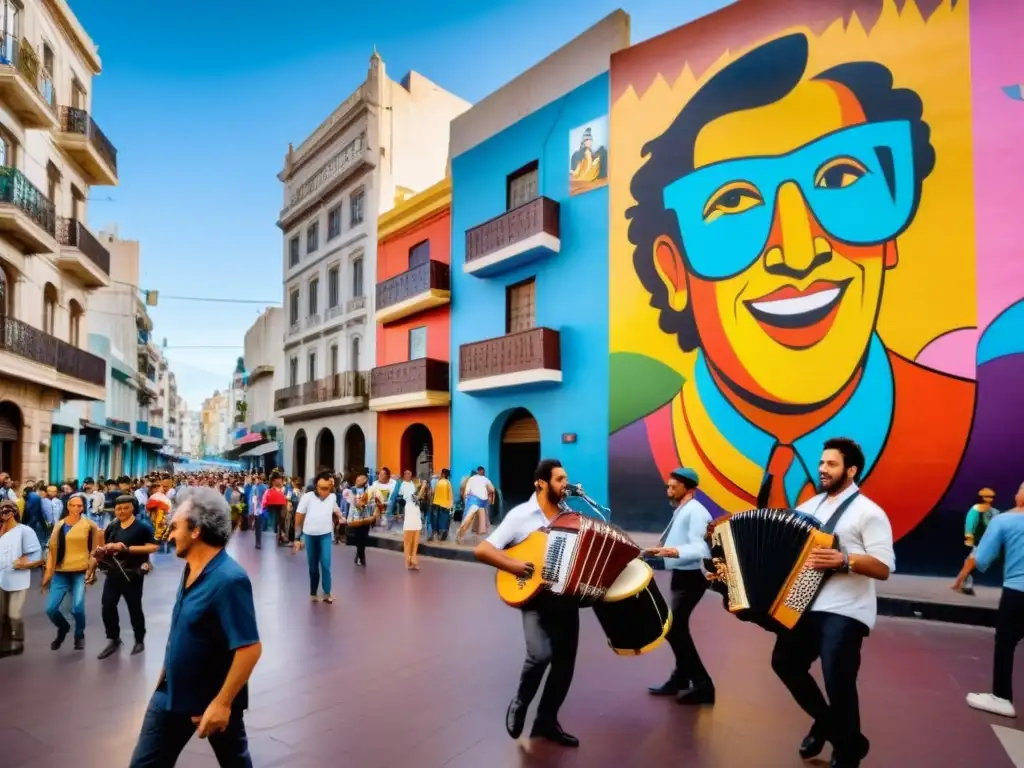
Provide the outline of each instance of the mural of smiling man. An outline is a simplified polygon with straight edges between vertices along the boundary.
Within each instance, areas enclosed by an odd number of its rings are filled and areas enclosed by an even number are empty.
[[[943,499],[965,454],[975,409],[974,364],[934,366],[920,352],[945,334],[973,325],[975,318],[969,88],[930,109],[925,96],[887,66],[887,48],[912,22],[914,33],[928,33],[928,22],[910,1],[898,7],[888,0],[816,4],[797,1],[783,4],[795,23],[746,46],[732,46],[702,72],[684,71],[696,83],[675,116],[643,142],[622,203],[631,265],[650,307],[620,309],[618,325],[637,331],[649,311],[656,313],[657,335],[673,341],[675,352],[658,340],[646,342],[658,355],[628,355],[618,364],[613,338],[612,374],[611,499],[619,523],[633,529],[650,528],[647,499],[674,465],[694,466],[701,475],[705,504],[717,514],[755,507],[759,496],[772,506],[793,507],[813,494],[821,445],[827,437],[848,436],[864,448],[863,489],[888,512],[897,540],[915,528]],[[936,14],[932,30],[944,52],[967,58],[965,5],[921,0]],[[957,213],[944,251],[932,228],[930,248],[912,235],[942,218],[942,206]],[[913,302],[934,291],[928,314],[912,311],[883,330],[883,306]],[[868,43],[850,4],[874,9],[878,40]],[[889,286],[902,267],[904,240],[910,241],[911,272],[922,284]],[[826,33],[853,39],[850,55],[820,53]],[[643,405],[637,391],[671,383],[675,374],[674,392]],[[616,305],[629,288],[613,279],[612,325],[617,326]],[[628,152],[616,142],[621,127],[612,108],[613,149],[620,160]],[[746,11],[775,21],[762,1]],[[621,418],[621,401],[641,412]],[[739,19],[741,5],[720,13]],[[949,290],[949,306],[934,300]],[[650,357],[661,358],[661,369],[648,365]],[[917,221],[927,206],[929,223]],[[942,162],[944,176],[932,178]],[[689,50],[680,38],[675,50]]]

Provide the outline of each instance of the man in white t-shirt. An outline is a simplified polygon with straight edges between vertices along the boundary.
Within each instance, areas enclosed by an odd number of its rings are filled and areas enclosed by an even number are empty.
[[[312,602],[319,602],[318,590],[322,580],[323,601],[329,604],[334,602],[331,590],[332,583],[331,564],[333,534],[335,526],[340,519],[340,510],[334,490],[334,480],[332,471],[324,470],[317,475],[313,491],[307,492],[301,497],[295,515],[295,541],[292,551],[296,553],[302,548],[306,548],[310,580],[310,594]]]
[[[868,752],[870,744],[861,731],[857,685],[862,643],[874,626],[877,612],[875,580],[886,580],[895,567],[892,529],[884,510],[860,493],[856,483],[866,462],[859,444],[844,437],[826,440],[819,466],[820,493],[797,509],[818,519],[823,529],[832,531],[838,538],[840,549],[817,548],[808,560],[808,566],[831,573],[811,607],[792,630],[778,634],[771,665],[799,705],[813,718],[812,728],[799,747],[800,757],[806,760],[819,755],[828,741],[833,745],[831,768],[857,768]],[[819,657],[828,701],[811,675],[809,666]]]
[[[495,491],[491,481],[486,477],[484,467],[479,466],[467,481],[463,492],[464,496],[464,516],[456,537],[456,542],[460,543],[471,525],[475,515],[479,512],[486,516],[488,508],[494,501]]]
[[[21,654],[24,649],[24,624],[22,619],[23,609],[31,584],[30,570],[43,565],[42,550],[38,538],[32,529],[18,522],[17,517],[18,510],[15,502],[5,499],[0,504],[0,658]]]
[[[392,511],[396,497],[395,493],[397,484],[388,467],[381,467],[378,477],[370,486],[370,494],[375,506],[378,521],[385,520],[388,525],[392,522],[386,518]]]
[[[540,687],[544,674],[550,668],[530,737],[542,738],[566,747],[578,747],[578,739],[564,731],[558,721],[558,712],[567,695],[573,677],[579,637],[579,602],[573,599],[557,596],[543,589],[521,608],[526,654],[517,692],[506,710],[506,730],[512,738],[518,739],[522,733],[528,708]],[[533,532],[544,527],[561,512],[560,506],[568,483],[567,473],[557,459],[545,459],[540,462],[535,473],[536,493],[526,502],[512,509],[486,540],[475,548],[474,555],[480,561],[516,576],[528,577],[543,563],[526,563],[510,556],[502,550],[522,542]]]

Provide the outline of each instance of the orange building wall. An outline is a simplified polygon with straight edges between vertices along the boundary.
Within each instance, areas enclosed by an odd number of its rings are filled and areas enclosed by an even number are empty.
[[[443,468],[450,468],[450,433],[448,408],[431,408],[403,410],[378,413],[378,462],[380,466],[386,466],[394,472],[399,472],[407,468],[415,470],[415,466],[404,466],[408,462],[401,456],[403,434],[410,425],[420,423],[429,429],[433,440],[433,468],[438,473]]]
[[[384,326],[377,325],[377,366],[409,361],[409,329],[427,325],[427,357],[446,361],[450,360],[450,306],[446,305]]]
[[[430,240],[430,259],[450,264],[451,240],[451,223],[450,208],[445,208],[438,212],[379,244],[378,249],[378,282],[382,282],[407,270],[409,249],[423,240]]]

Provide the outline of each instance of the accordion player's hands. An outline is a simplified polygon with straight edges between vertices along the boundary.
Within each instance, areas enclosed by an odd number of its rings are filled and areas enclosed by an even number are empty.
[[[816,547],[811,553],[806,563],[807,567],[818,570],[834,570],[843,566],[845,562],[845,555],[839,550],[827,547]]]

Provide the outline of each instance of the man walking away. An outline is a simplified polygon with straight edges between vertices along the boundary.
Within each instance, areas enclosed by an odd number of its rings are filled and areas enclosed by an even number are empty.
[[[198,487],[179,493],[169,535],[177,554],[186,564],[173,611],[163,670],[143,720],[139,737],[129,768],[171,768],[194,733],[209,741],[220,766],[248,768],[252,765],[243,718],[248,702],[247,683],[261,654],[251,583],[243,568],[224,551],[232,530],[229,504],[220,493],[210,488]]]

